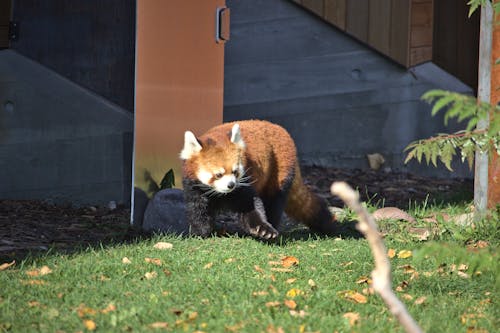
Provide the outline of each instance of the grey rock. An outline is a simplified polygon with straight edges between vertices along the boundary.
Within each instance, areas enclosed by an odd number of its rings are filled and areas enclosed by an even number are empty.
[[[185,216],[185,207],[183,191],[179,189],[165,189],[156,193],[147,205],[142,224],[142,229],[147,232],[168,233],[182,235],[187,235],[189,231]]]

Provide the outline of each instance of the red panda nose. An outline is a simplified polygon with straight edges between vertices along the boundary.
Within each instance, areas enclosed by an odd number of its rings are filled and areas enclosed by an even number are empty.
[[[235,182],[231,181],[227,184],[228,189],[233,189],[235,186],[236,185]]]

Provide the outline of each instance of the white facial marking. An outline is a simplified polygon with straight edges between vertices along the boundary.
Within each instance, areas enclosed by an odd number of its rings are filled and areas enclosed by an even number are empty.
[[[212,173],[205,170],[199,170],[197,174],[197,176],[200,181],[201,182],[206,185],[210,185],[209,183],[212,177]]]
[[[221,193],[228,193],[232,191],[236,186],[236,178],[235,176],[231,174],[232,175],[225,175],[221,178],[213,182],[213,188],[217,191]],[[230,184],[232,184],[232,187],[229,187]]]
[[[184,146],[180,154],[180,158],[184,160],[188,160],[189,159],[194,155],[198,153],[202,150],[202,147],[196,138],[194,134],[190,131],[186,131],[184,137]]]

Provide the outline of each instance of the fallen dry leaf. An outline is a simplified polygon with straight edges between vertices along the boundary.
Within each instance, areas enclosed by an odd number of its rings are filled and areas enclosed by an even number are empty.
[[[236,332],[236,333],[241,331],[245,326],[246,325],[242,322],[241,322],[234,325],[224,325],[225,330],[231,332]]]
[[[29,303],[28,301],[28,306],[31,307],[36,307],[40,306],[40,303],[37,301],[30,301]]]
[[[296,302],[292,300],[285,299],[284,301],[284,305],[290,309],[292,310],[296,308],[297,306]]]
[[[484,314],[478,313],[464,313],[463,315],[462,313],[461,320],[462,324],[467,325],[476,325],[477,323],[477,319],[480,318],[484,318],[485,316]]]
[[[132,263],[130,259],[126,257],[122,258],[122,263],[125,264],[130,264]]]
[[[362,276],[356,280],[356,284],[364,284],[364,283],[368,284],[372,284],[372,281],[370,277],[364,276]]]
[[[281,259],[283,268],[284,267],[287,268],[294,266],[296,266],[299,264],[299,260],[295,257],[293,256],[287,256]]]
[[[158,275],[156,271],[151,271],[153,272],[146,272],[144,275],[144,277],[148,280],[158,277],[156,276]]]
[[[278,301],[273,301],[269,302],[266,302],[265,305],[267,307],[277,307],[281,305],[282,304]]]
[[[376,211],[372,213],[372,215],[375,221],[391,219],[392,220],[404,220],[410,222],[415,222],[415,218],[414,218],[406,212],[398,208],[394,207],[386,207],[378,209]]]
[[[42,266],[39,271],[41,276],[46,275],[52,273],[52,270],[47,266]]]
[[[413,298],[414,297],[409,294],[402,294],[401,297],[406,300],[412,300]]]
[[[408,264],[406,265],[402,265],[397,267],[404,270],[404,273],[409,274],[411,274],[415,272],[415,268],[412,266]]]
[[[345,267],[347,267],[353,264],[353,261],[348,261],[350,262],[342,263],[341,262],[340,266]]]
[[[254,265],[254,270],[260,273],[264,273],[265,272],[262,268],[257,265]]]
[[[267,291],[255,291],[257,292],[253,292],[252,295],[253,296],[265,296],[269,294]]]
[[[273,268],[272,266],[271,271],[287,273],[288,272],[292,272],[294,271],[290,268],[274,267]]]
[[[114,304],[110,303],[106,308],[100,311],[101,313],[106,314],[110,312],[112,312],[116,310],[116,306]]]
[[[281,327],[277,327],[277,328],[271,324],[266,328],[266,332],[269,333],[285,333],[284,329]]]
[[[297,311],[295,310],[290,310],[289,313],[294,317],[304,318],[307,314],[304,310]]]
[[[489,331],[485,329],[481,328],[473,327],[467,327],[466,333],[489,333]]]
[[[402,250],[398,252],[397,257],[401,259],[403,259],[410,258],[412,255],[412,251],[408,250]]]
[[[431,235],[431,231],[427,228],[415,227],[411,227],[407,229],[409,234],[415,237],[417,240],[424,241],[428,240]]]
[[[396,253],[395,249],[389,249],[387,253],[387,256],[392,259],[393,258],[395,257]]]
[[[295,278],[290,278],[286,280],[285,279],[285,283],[290,284],[294,283],[297,279]]]
[[[145,262],[155,264],[153,265],[161,266],[162,264],[162,263],[161,259],[155,258],[150,258],[146,257],[145,260]]]
[[[370,168],[374,170],[379,170],[381,166],[385,163],[385,158],[379,153],[374,153],[372,154],[367,154],[366,156],[368,160]]]
[[[198,316],[198,312],[191,312],[190,314],[189,312],[188,319],[188,320],[192,320],[191,321],[195,320]]]
[[[317,286],[314,280],[310,279],[308,281],[308,285],[312,288],[310,289],[314,289],[318,287]]]
[[[151,324],[148,326],[155,329],[165,329],[169,327],[169,324],[166,322],[155,322]]]
[[[344,314],[343,313],[343,317],[347,319],[351,327],[355,325],[358,321],[359,322],[360,317],[359,313],[355,312],[348,312]]]
[[[86,329],[90,331],[94,331],[96,329],[96,325],[94,321],[92,320],[84,320],[83,323]]]
[[[152,246],[156,249],[163,250],[171,249],[173,248],[173,244],[166,242],[159,242]]]
[[[30,271],[26,271],[25,274],[32,277],[41,276],[46,275],[52,273],[52,270],[47,266],[42,266],[41,268],[32,270]]]
[[[418,298],[417,298],[414,303],[416,305],[420,305],[424,303],[426,301],[427,297],[426,296],[422,296]]]
[[[212,264],[214,263],[210,262],[208,263],[205,265],[204,265],[203,269],[209,269],[214,265]]]
[[[407,281],[403,281],[396,287],[396,291],[401,292],[406,289],[409,285],[409,282]]]
[[[0,265],[0,271],[2,271],[14,265],[15,264],[15,260],[11,261],[13,262],[8,263],[4,263]]]
[[[94,309],[84,305],[85,304],[80,304],[80,305],[77,309],[77,313],[78,317],[82,318],[90,316],[93,316],[97,314],[97,310]]]
[[[480,249],[489,247],[489,243],[488,241],[481,240],[467,244],[467,249],[470,250]]]
[[[21,283],[25,285],[43,285],[47,284],[47,282],[42,280],[21,280]]]
[[[338,293],[342,298],[362,304],[367,303],[367,297],[364,295],[352,290],[347,290],[345,291],[341,291]]]
[[[287,297],[293,298],[299,296],[304,295],[304,292],[302,290],[295,288],[291,288],[293,289],[288,290],[286,294]]]

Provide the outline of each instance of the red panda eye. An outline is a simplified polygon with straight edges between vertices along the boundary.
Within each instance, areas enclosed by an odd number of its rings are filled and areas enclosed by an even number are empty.
[[[218,173],[214,174],[214,176],[217,180],[218,179],[222,178],[223,174],[221,173]]]
[[[232,172],[234,176],[238,177],[239,173],[239,171],[237,170],[233,170],[233,172]]]

